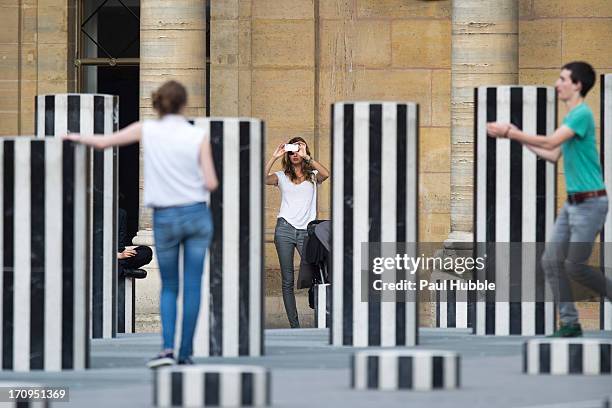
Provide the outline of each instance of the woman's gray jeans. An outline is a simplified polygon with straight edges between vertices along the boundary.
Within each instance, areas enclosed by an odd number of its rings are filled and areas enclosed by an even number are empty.
[[[578,324],[578,313],[575,307],[570,281],[574,281],[595,292],[610,299],[612,295],[612,282],[602,272],[587,265],[588,260],[591,255],[594,242],[605,221],[608,208],[608,197],[590,198],[578,204],[565,203],[555,223],[552,235],[547,241],[545,253],[542,258],[542,266],[551,285],[555,301],[559,303],[560,320],[565,325]]]
[[[283,218],[278,218],[275,230],[274,240],[280,264],[282,279],[282,290],[284,305],[291,328],[300,328],[294,292],[294,248],[297,248],[298,252],[302,257],[302,247],[307,231],[296,229]]]

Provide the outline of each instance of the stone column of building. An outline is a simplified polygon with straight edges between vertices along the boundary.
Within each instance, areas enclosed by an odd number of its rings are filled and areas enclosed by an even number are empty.
[[[518,35],[519,2],[515,0],[453,0],[452,7],[451,133],[451,231],[448,242],[472,242],[473,206],[473,160],[474,120],[473,116],[474,102],[474,87],[485,85],[518,84],[518,58],[519,54]]]
[[[206,0],[141,0],[140,5],[140,119],[154,118],[156,114],[151,105],[151,93],[160,85],[166,81],[172,79],[180,81],[187,89],[189,97],[185,113],[188,116],[204,116],[206,111]],[[158,315],[159,275],[155,260],[146,268],[149,273],[148,278],[138,282],[136,290],[138,298],[137,307],[138,318],[142,324],[145,315]],[[151,211],[143,207],[143,157],[141,148],[140,173],[140,193],[139,232],[132,242],[136,245],[153,245]]]
[[[211,116],[239,116],[246,117],[251,116],[251,91],[252,77],[251,54],[252,29],[251,12],[251,1],[216,0],[211,4],[210,31],[210,99],[209,103]]]
[[[60,0],[16,1],[0,1],[0,80],[0,136],[17,135],[30,135],[34,133],[35,96],[40,94],[74,92],[76,86],[74,60],[75,50],[76,16],[74,3]]]

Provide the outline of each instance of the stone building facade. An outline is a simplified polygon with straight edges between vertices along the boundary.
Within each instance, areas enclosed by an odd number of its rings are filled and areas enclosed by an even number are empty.
[[[591,62],[599,73],[612,72],[612,2],[605,0],[487,0],[209,0],[140,0],[140,108],[140,118],[151,117],[150,91],[169,77],[185,82],[191,94],[188,115],[253,116],[265,120],[267,127],[267,156],[280,143],[295,135],[307,139],[315,156],[324,164],[330,165],[330,104],[337,100],[380,99],[414,101],[420,103],[420,241],[440,242],[450,238],[469,239],[471,220],[472,156],[469,129],[472,119],[468,89],[481,84],[553,84],[563,63],[578,59]],[[79,37],[83,0],[0,0],[0,135],[32,134],[34,125],[34,98],[36,94],[83,91],[83,82],[74,63]],[[265,254],[267,274],[267,320],[271,326],[284,325],[279,268],[272,237],[280,197],[276,189],[267,187],[265,213]],[[158,278],[153,267],[150,278],[141,284],[139,312],[143,321],[156,313]],[[141,207],[137,241],[151,243],[150,215]],[[320,219],[330,218],[330,182],[321,187],[318,206]],[[599,89],[597,85],[587,99],[599,122]],[[308,323],[305,293],[298,291],[300,308]],[[209,16],[203,11],[210,2]],[[558,196],[565,193],[561,182]]]

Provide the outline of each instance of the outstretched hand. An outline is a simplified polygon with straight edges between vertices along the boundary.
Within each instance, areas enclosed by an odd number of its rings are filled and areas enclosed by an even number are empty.
[[[81,136],[79,133],[68,133],[62,136],[63,141],[64,140],[67,140],[75,142],[80,142]]]
[[[273,157],[277,159],[285,154],[286,152],[284,148],[285,143],[281,143],[275,150],[273,153]]]
[[[515,126],[509,123],[493,122],[489,122],[487,125],[487,134],[489,137],[500,138],[504,138],[508,137],[508,133],[512,128],[516,128]]]

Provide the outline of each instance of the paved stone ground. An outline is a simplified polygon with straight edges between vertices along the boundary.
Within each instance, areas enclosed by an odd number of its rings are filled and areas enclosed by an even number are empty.
[[[528,376],[521,373],[521,346],[525,338],[517,337],[475,337],[460,329],[420,329],[421,348],[456,350],[462,355],[462,389],[454,391],[402,392],[353,391],[349,387],[349,357],[353,349],[345,347],[335,349],[327,344],[327,331],[322,329],[266,330],[266,356],[261,358],[197,359],[198,363],[223,361],[228,364],[261,364],[272,369],[273,404],[277,407],[373,407],[377,408],[396,407],[488,407],[567,407],[595,407],[591,402],[612,397],[612,376]],[[25,373],[0,372],[0,380],[13,380],[37,382],[54,386],[68,386],[70,390],[70,403],[57,403],[53,406],[94,408],[101,407],[150,407],[152,399],[151,372],[144,367],[146,360],[158,351],[160,340],[158,335],[150,334],[123,335],[113,340],[94,340],[92,346],[92,369],[80,372],[44,373],[39,372]],[[589,332],[587,336],[612,338],[612,332]]]

